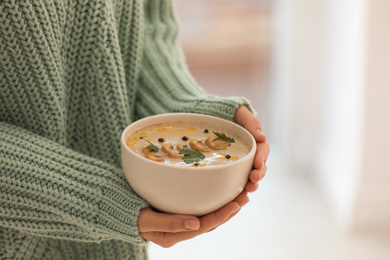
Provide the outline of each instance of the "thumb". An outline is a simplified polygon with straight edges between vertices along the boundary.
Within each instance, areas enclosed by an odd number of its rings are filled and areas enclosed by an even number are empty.
[[[138,228],[140,233],[145,232],[164,232],[175,233],[179,232],[188,231],[198,230],[200,226],[200,222],[198,218],[191,216],[172,214],[160,213],[156,212],[149,208],[146,208],[141,211],[138,221]]]
[[[267,141],[267,138],[263,131],[262,131],[260,122],[256,119],[255,119],[247,122],[244,126],[244,128],[250,132],[250,133],[255,139],[257,143],[263,143]]]
[[[267,138],[265,134],[264,134],[262,130],[262,126],[260,122],[248,108],[244,106],[242,106],[237,109],[235,114],[234,119],[235,122],[243,127],[250,132],[257,142],[266,142]]]

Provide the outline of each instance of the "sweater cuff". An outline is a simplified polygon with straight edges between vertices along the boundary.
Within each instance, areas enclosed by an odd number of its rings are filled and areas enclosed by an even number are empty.
[[[188,112],[204,114],[214,116],[233,121],[236,110],[241,106],[245,106],[253,113],[255,113],[250,102],[246,99],[242,97],[227,97],[211,96],[207,96],[207,97],[200,99],[194,104],[187,107],[185,106],[183,107],[182,112]]]
[[[118,173],[113,176],[109,176],[106,183],[100,188],[102,189],[101,198],[98,204],[98,210],[94,220],[97,227],[103,233],[108,235],[107,238],[112,239],[116,239],[133,243],[138,244],[144,243],[145,241],[139,234],[137,221],[142,208],[148,207],[148,203],[137,195],[134,192],[123,175],[123,172],[118,170]]]

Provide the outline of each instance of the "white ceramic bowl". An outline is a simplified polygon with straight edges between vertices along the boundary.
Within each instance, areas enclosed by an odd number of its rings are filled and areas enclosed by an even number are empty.
[[[252,168],[254,158],[256,149],[256,143],[252,135],[244,128],[230,121],[211,116],[188,113],[171,113],[169,114],[162,114],[145,118],[137,121],[128,126],[123,132],[121,138],[121,153],[123,169],[130,186],[153,207],[161,211],[169,213],[186,214],[200,216],[214,211],[235,199],[244,188],[248,180],[248,176]],[[221,165],[198,167],[189,167],[165,164],[147,159],[137,154],[128,147],[125,143],[132,134],[146,127],[162,123],[168,123],[181,122],[188,121],[202,124],[206,123],[209,129],[217,129],[222,132],[226,132],[241,139],[250,149],[249,153],[244,157],[232,163]]]

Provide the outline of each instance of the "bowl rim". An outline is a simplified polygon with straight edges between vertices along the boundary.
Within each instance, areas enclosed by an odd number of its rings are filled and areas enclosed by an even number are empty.
[[[127,126],[122,132],[120,140],[121,146],[124,149],[128,151],[132,154],[138,157],[145,162],[152,163],[152,165],[159,165],[162,167],[174,168],[178,168],[182,169],[186,171],[190,171],[194,170],[199,171],[210,169],[210,168],[215,169],[221,169],[231,167],[231,163],[219,165],[211,165],[207,167],[186,167],[181,165],[169,164],[165,164],[160,162],[156,162],[143,157],[136,153],[126,145],[125,134],[127,133],[128,129],[133,127],[135,123],[150,120],[154,118],[159,118],[165,116],[186,116],[190,115],[191,116],[202,117],[211,119],[215,120],[219,120],[231,125],[231,126],[239,129],[243,132],[248,135],[251,140],[252,146],[249,152],[243,157],[233,163],[243,162],[249,159],[255,154],[257,147],[256,142],[252,134],[246,129],[240,125],[234,122],[218,117],[209,115],[194,113],[164,113],[155,115],[145,117],[134,122]]]

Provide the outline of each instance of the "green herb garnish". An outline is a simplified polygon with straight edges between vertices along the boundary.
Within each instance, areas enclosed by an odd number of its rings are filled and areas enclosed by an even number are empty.
[[[147,146],[153,150],[153,151],[158,152],[160,149],[151,142],[145,139],[142,139],[148,142],[149,143],[151,144],[149,146]]]
[[[205,158],[205,156],[200,152],[194,149],[190,148],[185,148],[181,149],[179,154],[184,154],[184,156],[182,158],[185,163],[190,164],[198,161]]]
[[[215,132],[213,130],[213,132],[219,139],[227,141],[230,143],[234,143],[235,142],[234,138],[232,138],[225,135],[227,134],[223,133]]]

